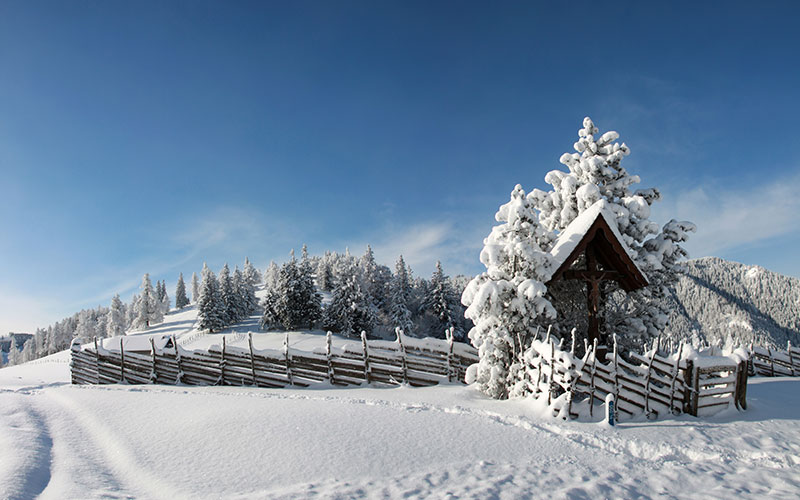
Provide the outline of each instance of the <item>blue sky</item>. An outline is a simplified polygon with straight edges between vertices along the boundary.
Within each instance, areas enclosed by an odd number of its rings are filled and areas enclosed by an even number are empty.
[[[0,332],[33,330],[85,307],[107,304],[113,292],[129,297],[145,272],[167,281],[171,295],[179,271],[188,276],[206,261],[214,269],[250,258],[261,268],[307,242],[312,253],[349,248],[360,255],[369,241],[382,262],[391,265],[402,252],[418,274],[428,276],[439,258],[449,274],[481,272],[478,254],[497,208],[516,185],[545,188],[543,177],[571,147],[584,116],[590,115],[602,130],[617,130],[632,150],[626,166],[664,194],[653,216],[661,222],[673,217],[696,221],[699,231],[687,246],[693,257],[716,255],[800,277],[799,164],[800,89],[798,7],[796,2],[735,3],[557,2],[38,2],[1,0],[0,5],[0,225]]]

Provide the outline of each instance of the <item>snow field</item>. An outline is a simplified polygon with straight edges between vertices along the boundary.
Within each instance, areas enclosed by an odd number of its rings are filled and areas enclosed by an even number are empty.
[[[151,498],[509,498],[532,497],[600,498],[670,497],[691,498],[794,498],[800,489],[800,424],[798,420],[800,378],[752,379],[749,394],[750,411],[741,414],[733,410],[705,421],[686,416],[658,422],[625,422],[613,429],[598,424],[565,422],[542,416],[542,409],[526,401],[494,401],[470,387],[447,385],[427,388],[261,389],[235,387],[109,386],[69,386],[67,364],[57,359],[0,370],[0,498],[97,498],[120,497]]]

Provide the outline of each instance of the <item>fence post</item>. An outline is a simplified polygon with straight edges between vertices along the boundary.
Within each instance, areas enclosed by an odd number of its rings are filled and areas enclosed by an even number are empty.
[[[792,376],[795,376],[795,369],[793,361],[791,341],[787,341],[787,349],[789,358],[789,362]]]
[[[695,415],[692,411],[692,396],[695,389],[693,381],[694,381],[694,364],[693,360],[689,359],[686,362],[686,367],[684,373],[684,413]]]
[[[400,327],[396,327],[397,342],[399,346],[399,350],[401,355],[401,363],[403,375],[403,384],[408,384],[408,379],[407,356],[406,349],[404,344],[402,340],[403,332]],[[448,359],[448,367],[449,365],[449,357]]]
[[[746,396],[748,376],[748,372],[747,361],[741,361],[740,364],[741,371],[739,381],[737,381],[738,403],[739,408],[743,410],[747,410]]]
[[[658,352],[660,345],[660,334],[655,341],[655,345],[653,353],[650,358],[648,365],[645,384],[645,414],[648,419],[651,412],[649,407],[650,387],[651,374],[653,362]]]
[[[593,416],[593,405],[595,397],[595,380],[597,357],[596,353],[597,347],[597,339],[595,338],[592,345],[592,366],[591,370],[590,391],[590,405],[589,407],[590,417]]]
[[[151,359],[152,365],[151,369],[150,382],[154,384],[157,383],[157,378],[156,353],[154,343],[154,339],[151,335],[150,339],[151,349]]]
[[[575,351],[576,339],[576,328],[571,329],[571,346],[570,353],[574,355]]]
[[[221,356],[219,364],[220,374],[219,378],[216,385],[224,385],[225,366],[226,362],[225,360],[226,346],[226,338],[223,334],[222,341]]]
[[[81,351],[81,345],[79,340],[73,339],[70,346],[71,356],[71,360],[70,364],[71,370],[71,384],[77,384],[76,380],[75,371],[75,353]]]
[[[366,332],[362,330],[361,334],[363,354],[364,364],[364,370],[365,380],[367,384],[371,384],[370,367],[369,362],[368,347],[366,335]]]
[[[250,357],[252,377],[252,385],[257,387],[258,385],[256,376],[255,359],[254,354],[253,343],[252,332],[248,332],[248,340]]]
[[[293,378],[291,368],[289,349],[289,335],[287,331],[284,340],[284,348],[285,366],[286,374],[289,385],[293,385]]]
[[[768,346],[767,348],[768,354],[769,355],[770,363],[771,376],[774,377],[775,375],[774,365],[774,361],[771,350]]]
[[[549,344],[551,348],[550,369],[550,375],[548,381],[548,406],[551,404],[553,392],[553,380],[555,376],[555,343],[550,339],[548,334]]]
[[[448,354],[447,358],[448,368],[448,381],[453,382],[456,377],[454,372],[455,370],[453,365],[454,349],[454,341],[453,336],[455,328],[451,327],[446,330],[446,337],[448,344]],[[522,352],[519,357],[522,358]]]
[[[332,332],[328,331],[326,337],[326,351],[327,365],[329,382],[332,386],[335,380],[334,375],[334,369],[332,363]]]
[[[176,384],[183,384],[183,378],[184,374],[183,373],[181,359],[178,344],[174,335],[173,334],[172,340],[175,351],[176,359],[176,363],[178,371],[176,382]]]
[[[672,377],[670,387],[670,407],[669,409],[670,413],[675,414],[674,407],[674,399],[675,383],[677,379],[679,371],[679,366],[682,353],[683,343],[682,341],[679,346],[678,354],[674,364]],[[686,387],[684,387],[684,393],[687,391]]]
[[[619,381],[618,372],[619,368],[618,363],[618,348],[616,334],[614,334],[613,339],[614,344],[613,348],[614,368],[614,380],[615,384],[614,391],[615,389],[614,398],[615,404],[614,406],[615,420],[618,420],[618,413],[619,389]]]
[[[96,336],[93,338],[95,350],[95,363],[97,379],[98,386],[101,382],[100,381],[100,372],[99,368],[100,364],[100,356],[98,346],[97,338]]]
[[[120,383],[124,383],[125,382],[125,378],[124,365],[125,365],[124,358],[124,354],[123,337],[120,337],[120,358],[121,362],[120,369]]]

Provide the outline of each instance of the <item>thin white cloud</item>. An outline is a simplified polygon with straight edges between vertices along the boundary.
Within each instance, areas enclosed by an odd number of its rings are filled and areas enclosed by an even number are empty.
[[[757,242],[789,234],[800,232],[800,172],[795,172],[781,179],[760,185],[737,189],[720,189],[715,187],[699,186],[680,193],[671,200],[665,200],[655,214],[663,214],[668,218],[693,221],[699,228],[687,243],[686,248],[693,257],[716,255]]]

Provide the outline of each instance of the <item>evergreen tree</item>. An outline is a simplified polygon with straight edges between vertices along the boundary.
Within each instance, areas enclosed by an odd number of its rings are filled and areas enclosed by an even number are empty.
[[[112,337],[120,336],[125,334],[125,314],[124,305],[120,299],[119,294],[115,294],[112,299],[110,309],[108,313],[108,318],[106,324],[106,330],[107,336]]]
[[[202,280],[197,304],[198,312],[198,326],[200,330],[207,330],[211,333],[221,330],[225,325],[225,318],[226,312],[217,278],[205,263],[202,272]]]
[[[159,304],[163,315],[168,314],[170,307],[170,300],[167,292],[165,280],[161,280],[161,296]]]
[[[321,295],[316,291],[314,283],[313,268],[309,259],[306,245],[303,245],[301,262],[298,267],[297,288],[297,293],[298,307],[300,312],[298,320],[304,325],[308,325],[309,329],[313,328],[315,323],[317,323],[321,317]]]
[[[232,324],[238,320],[237,313],[237,305],[235,291],[227,262],[223,267],[219,274],[218,280],[219,284],[220,292],[224,306],[223,321],[226,326]]]
[[[252,289],[243,273],[236,266],[232,279],[235,301],[235,313],[237,321],[247,318],[253,312],[256,301],[254,293],[250,294]]]
[[[279,299],[277,291],[273,289],[268,289],[266,294],[262,302],[263,311],[261,321],[261,327],[266,330],[272,329],[281,326],[280,316],[278,310],[278,305]]]
[[[626,145],[615,142],[620,136],[617,132],[609,131],[594,139],[599,130],[590,118],[586,116],[574,147],[576,152],[563,154],[560,161],[569,171],[553,170],[546,175],[545,181],[554,188],[547,192],[536,189],[528,196],[539,213],[539,220],[546,230],[539,242],[542,248],[549,249],[557,231],[564,229],[581,213],[601,199],[608,201],[608,210],[615,215],[617,227],[627,247],[633,252],[636,263],[648,278],[649,286],[631,293],[623,293],[615,283],[604,283],[602,293],[606,298],[607,306],[603,312],[604,330],[618,333],[624,347],[642,346],[665,329],[669,312],[669,286],[674,283],[679,271],[675,263],[686,254],[679,244],[686,240],[695,227],[691,222],[672,221],[660,229],[657,224],[649,220],[652,204],[662,197],[656,188],[634,190],[631,188],[640,182],[639,176],[629,174],[622,165],[622,159],[631,152]],[[564,323],[562,330],[570,329],[582,312],[565,317],[563,311],[558,323]]]
[[[331,303],[324,309],[323,325],[325,329],[341,333],[347,336],[358,336],[362,330],[370,334],[374,326],[376,317],[374,308],[367,296],[363,291],[356,275],[352,274],[344,281],[340,283],[333,292]]]
[[[280,275],[280,269],[274,261],[271,261],[269,267],[265,271],[263,276],[264,280],[265,287],[268,288],[277,289]]]
[[[259,272],[251,263],[246,256],[243,273],[246,284],[254,290],[262,282],[262,277]]]
[[[525,339],[533,336],[538,318],[554,318],[555,310],[545,296],[547,290],[544,283],[547,273],[554,265],[551,256],[538,245],[546,231],[539,225],[537,215],[521,186],[517,185],[511,194],[511,200],[500,208],[495,217],[502,224],[494,226],[479,257],[487,270],[470,282],[462,296],[462,301],[467,307],[466,315],[476,324],[469,333],[472,343],[479,351],[479,362],[468,369],[467,383],[476,382],[479,389],[495,399],[505,399],[518,376],[513,366],[525,346]]]
[[[199,281],[196,272],[193,272],[192,277],[192,283],[191,281],[192,289],[191,291],[192,295],[192,303],[196,304],[199,298],[200,288]]]
[[[335,285],[331,259],[333,258],[330,252],[327,252],[319,261],[316,272],[317,282],[319,289],[328,292],[332,290]]]
[[[389,314],[392,326],[401,328],[406,334],[410,334],[413,325],[412,320],[412,316],[409,306],[411,298],[411,282],[408,270],[401,254],[396,264],[395,273],[390,286],[389,297],[390,306]]]
[[[184,279],[181,272],[176,286],[175,299],[175,305],[177,309],[181,309],[188,305],[189,301],[186,295],[186,289]]]
[[[16,335],[11,334],[11,343],[9,349],[7,366],[13,366],[19,364],[21,360],[21,355],[19,347],[17,343]]]
[[[136,312],[136,317],[134,321],[134,327],[138,329],[146,329],[151,325],[159,322],[163,320],[163,315],[160,307],[157,301],[157,297],[152,285],[149,274],[145,274],[141,286],[142,291],[135,306]]]
[[[78,316],[78,321],[73,335],[83,343],[91,341],[94,337],[100,337],[96,327],[96,323],[91,316],[91,312],[87,310],[82,310]]]
[[[424,309],[435,318],[434,336],[442,337],[447,329],[451,328],[456,328],[458,325],[455,317],[458,303],[456,295],[448,278],[444,273],[440,261],[437,261],[435,270],[432,276],[429,284],[424,302]]]

